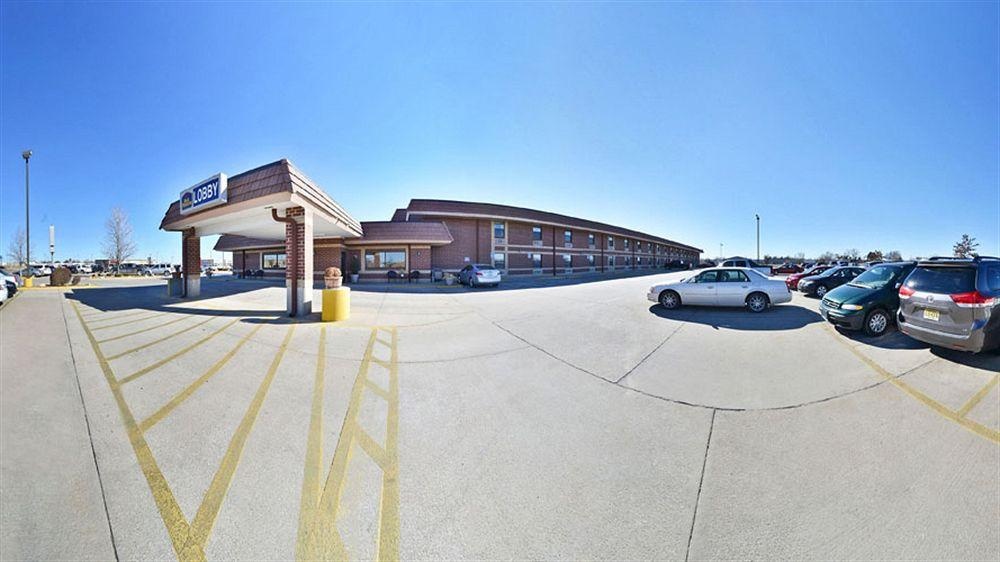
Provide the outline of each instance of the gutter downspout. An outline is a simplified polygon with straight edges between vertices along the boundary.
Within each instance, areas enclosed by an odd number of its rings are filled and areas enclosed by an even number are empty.
[[[291,264],[286,264],[292,268],[291,289],[292,295],[290,316],[293,317],[297,316],[297,265],[298,261],[297,250],[297,223],[294,218],[288,217],[279,217],[277,209],[272,208],[272,219],[278,222],[282,222],[287,225],[291,225]]]

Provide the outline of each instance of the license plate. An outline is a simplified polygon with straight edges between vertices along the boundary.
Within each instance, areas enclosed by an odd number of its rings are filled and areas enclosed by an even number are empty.
[[[923,314],[923,318],[928,320],[939,321],[939,315],[940,317],[939,311],[935,310],[928,309],[924,309]]]

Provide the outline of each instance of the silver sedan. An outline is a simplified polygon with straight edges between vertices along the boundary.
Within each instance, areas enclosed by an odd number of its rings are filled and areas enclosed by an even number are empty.
[[[755,270],[748,268],[713,268],[704,270],[693,276],[681,281],[657,285],[650,287],[647,298],[651,301],[660,303],[665,309],[674,310],[683,304],[706,306],[746,307],[753,312],[762,312],[772,305],[791,301],[791,292],[782,280],[768,277]]]

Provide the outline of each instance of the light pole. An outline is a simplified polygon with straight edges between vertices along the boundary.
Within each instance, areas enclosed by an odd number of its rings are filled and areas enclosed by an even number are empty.
[[[26,265],[27,277],[31,277],[30,260],[30,215],[29,198],[30,194],[29,183],[29,160],[32,155],[32,150],[26,150],[22,152],[22,156],[25,162],[25,182],[26,204],[26,242],[25,246],[26,250]]]
[[[760,219],[759,214],[755,214],[756,221],[757,239],[757,254],[756,258],[759,262],[760,258]]]
[[[722,259],[724,259],[723,248],[723,243],[720,242],[719,246],[720,246],[719,258]]]

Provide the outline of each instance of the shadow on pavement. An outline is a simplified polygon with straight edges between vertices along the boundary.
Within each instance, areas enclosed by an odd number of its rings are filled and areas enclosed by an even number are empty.
[[[824,321],[818,313],[799,306],[786,304],[773,306],[763,313],[753,313],[744,308],[685,306],[673,311],[664,308],[657,303],[649,307],[649,312],[660,317],[690,323],[707,325],[716,329],[723,328],[736,330],[761,331],[791,330],[801,328],[807,325]]]
[[[893,325],[882,337],[871,337],[867,336],[861,331],[856,331],[846,330],[839,327],[834,328],[840,335],[857,342],[874,347],[886,349],[907,349],[911,350],[920,349],[927,349],[929,345],[911,338],[900,332]]]
[[[940,358],[951,362],[958,363],[971,368],[983,370],[993,373],[1000,373],[1000,350],[994,350],[975,354],[968,352],[959,351],[936,347],[931,347],[931,353]]]
[[[196,303],[210,299],[234,295],[266,287],[270,285],[202,281],[202,294],[197,298],[184,299],[166,296],[166,285],[120,286],[91,287],[66,293],[66,298],[103,312],[111,312],[136,309],[197,315],[231,317],[268,316],[266,317],[284,316],[284,310],[276,309],[245,309],[229,310],[198,307]]]

